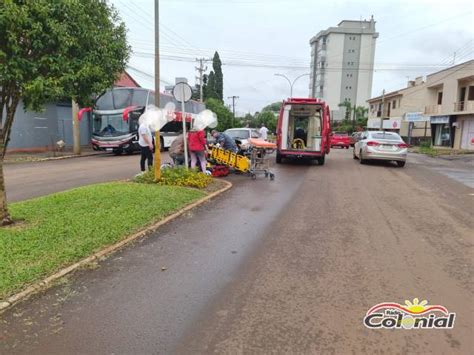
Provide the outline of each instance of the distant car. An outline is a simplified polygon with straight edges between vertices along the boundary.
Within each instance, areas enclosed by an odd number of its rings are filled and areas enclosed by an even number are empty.
[[[361,134],[361,139],[355,143],[353,153],[354,159],[359,159],[360,163],[363,164],[370,160],[383,160],[396,162],[399,167],[404,167],[406,163],[408,146],[398,134],[393,132],[375,131],[366,131]]]
[[[364,132],[355,132],[351,135],[350,140],[350,146],[353,147],[356,142],[360,140],[361,134]]]
[[[248,149],[248,142],[249,138],[258,138],[260,137],[259,132],[257,129],[253,128],[230,128],[223,132],[233,138],[239,146],[241,150],[245,150]]]
[[[331,147],[335,146],[344,148],[349,149],[350,143],[350,139],[348,133],[344,132],[333,132],[330,139],[330,143]]]

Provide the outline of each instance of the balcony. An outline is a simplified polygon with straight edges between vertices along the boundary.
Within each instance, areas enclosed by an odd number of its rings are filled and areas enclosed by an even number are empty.
[[[431,105],[429,106],[425,106],[425,114],[440,114],[442,111],[442,105]]]
[[[459,112],[474,113],[474,101],[460,101],[454,103],[454,112]]]

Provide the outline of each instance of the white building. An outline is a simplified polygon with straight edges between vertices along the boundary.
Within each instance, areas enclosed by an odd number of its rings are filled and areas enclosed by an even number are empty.
[[[371,21],[357,21],[345,20],[340,22],[337,27],[332,27],[320,32],[310,40],[311,52],[310,97],[323,99],[328,103],[333,114],[333,119],[338,120],[344,117],[345,109],[337,106],[346,100],[357,106],[367,106],[367,100],[371,97],[374,63],[375,47],[378,34],[375,29],[375,22],[372,16]]]

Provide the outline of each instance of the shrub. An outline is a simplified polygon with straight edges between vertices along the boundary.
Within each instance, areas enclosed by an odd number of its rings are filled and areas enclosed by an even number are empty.
[[[431,148],[431,140],[428,141],[424,140],[426,141],[421,141],[420,143],[420,147],[423,148]]]
[[[204,188],[208,186],[212,181],[212,177],[205,174],[197,171],[193,169],[186,169],[183,167],[174,167],[161,170],[161,178],[158,183],[162,185],[183,186],[199,188]],[[155,183],[155,178],[154,169],[151,170],[139,175],[135,176],[133,180],[138,183],[144,183],[148,184]]]

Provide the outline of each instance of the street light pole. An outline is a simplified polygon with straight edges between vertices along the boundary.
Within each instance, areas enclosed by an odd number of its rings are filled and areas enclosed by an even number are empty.
[[[155,0],[154,5],[154,29],[155,51],[155,106],[160,108],[160,67],[159,44],[159,0]],[[161,149],[160,132],[158,129],[155,133],[155,154],[154,161],[155,181],[158,181],[161,177],[161,160],[160,151]]]
[[[290,86],[290,98],[294,97],[293,96],[293,87],[296,81],[300,78],[304,76],[309,76],[310,74],[308,73],[302,74],[298,76],[291,82],[291,81],[286,75],[278,73],[273,74],[276,76],[279,76],[285,78],[288,82]]]

